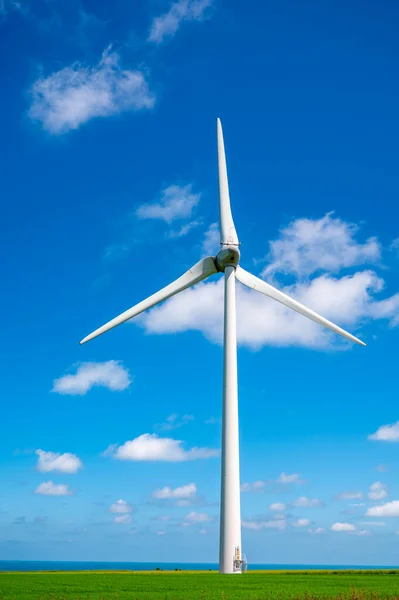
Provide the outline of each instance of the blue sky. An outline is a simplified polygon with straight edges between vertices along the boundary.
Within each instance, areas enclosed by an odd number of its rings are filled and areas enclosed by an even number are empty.
[[[218,249],[217,116],[223,123],[234,219],[242,245],[242,265],[366,341],[366,348],[346,344],[314,324],[237,284],[239,383],[243,545],[250,563],[398,564],[399,494],[397,375],[396,349],[399,340],[398,83],[397,5],[389,0],[322,3],[196,0],[101,3],[57,0],[0,1],[0,83],[2,227],[2,402],[0,448],[0,559],[217,561],[220,463],[222,281],[216,277],[84,346],[77,343],[92,330],[181,275],[189,266]]]

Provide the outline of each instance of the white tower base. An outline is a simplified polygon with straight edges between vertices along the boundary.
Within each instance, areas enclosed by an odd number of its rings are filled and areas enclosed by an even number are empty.
[[[235,266],[225,266],[225,285],[224,340],[223,406],[222,427],[222,452],[221,485],[220,532],[220,550],[219,573],[241,573],[241,532],[240,499],[239,450],[238,405],[237,370],[236,325],[235,290]]]

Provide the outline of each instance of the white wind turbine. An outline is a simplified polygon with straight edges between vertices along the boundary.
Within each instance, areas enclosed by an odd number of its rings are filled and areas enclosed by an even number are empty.
[[[240,256],[238,239],[231,212],[225,154],[221,122],[218,118],[217,124],[219,182],[220,194],[220,238],[221,248],[216,257],[208,257],[201,260],[174,282],[137,304],[84,338],[79,344],[83,344],[204,279],[219,272],[224,272],[225,285],[224,308],[224,358],[223,381],[222,444],[220,528],[220,543],[219,572],[224,573],[240,573],[242,561],[241,540],[238,409],[235,280],[281,303],[306,317],[356,343],[365,346],[362,341],[267,283],[239,267]]]

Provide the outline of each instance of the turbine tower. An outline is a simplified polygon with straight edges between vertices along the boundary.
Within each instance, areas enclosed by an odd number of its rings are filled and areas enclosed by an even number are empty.
[[[246,271],[239,266],[240,257],[239,242],[231,212],[223,135],[221,123],[218,118],[217,125],[219,183],[220,193],[220,240],[221,248],[216,257],[208,257],[201,260],[175,281],[107,323],[83,339],[81,345],[191,286],[219,272],[224,272],[224,355],[223,378],[222,445],[219,569],[220,573],[241,573],[242,556],[241,541],[239,447],[237,368],[236,312],[235,299],[235,280],[275,300],[306,317],[352,341],[365,346],[362,341],[275,288],[269,284]]]

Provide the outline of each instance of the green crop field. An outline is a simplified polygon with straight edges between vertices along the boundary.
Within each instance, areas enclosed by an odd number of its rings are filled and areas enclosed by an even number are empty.
[[[250,572],[240,575],[221,575],[215,572],[154,572],[76,572],[0,573],[0,600],[183,600],[291,600],[298,599],[313,600],[338,598],[342,600],[379,600],[387,598],[399,600],[399,571],[360,572],[356,571],[306,571],[286,572],[278,571]]]

